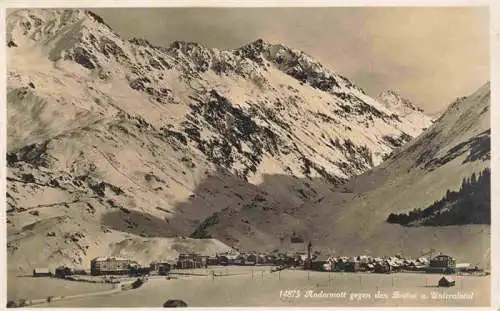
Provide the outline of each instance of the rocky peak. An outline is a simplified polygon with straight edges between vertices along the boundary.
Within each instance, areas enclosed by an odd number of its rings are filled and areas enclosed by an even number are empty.
[[[306,83],[317,89],[328,92],[346,91],[350,89],[354,89],[364,94],[364,91],[357,87],[346,78],[328,69],[312,57],[303,51],[291,48],[284,45],[267,42],[262,39],[258,39],[235,50],[235,54],[251,60],[263,67],[266,62],[271,64],[278,69],[300,81],[302,83]]]
[[[155,46],[153,45],[147,40],[146,39],[133,37],[127,41],[135,45],[140,46],[152,48],[155,48]]]
[[[110,30],[112,30],[112,28],[107,24],[105,22],[103,18],[95,13],[89,10],[85,10],[85,14],[90,17],[95,21],[105,26]]]
[[[184,53],[188,53],[195,50],[208,50],[208,48],[196,42],[182,41],[174,41],[169,45],[170,50],[180,50],[184,52]]]
[[[93,31],[103,28],[111,32],[111,29],[100,16],[88,10],[72,9],[19,9],[8,15],[7,19],[8,31],[9,35],[16,35],[16,37],[22,36],[27,37],[34,41],[48,42],[63,31],[74,33],[74,28],[89,28]]]
[[[21,10],[9,16],[9,25],[19,24],[21,31],[10,31],[11,38],[8,42],[9,47],[23,46],[27,38],[30,45],[39,41],[46,43],[49,50],[49,58],[54,61],[58,59],[73,60],[89,70],[101,70],[113,59],[127,66],[138,67],[147,67],[150,62],[157,63],[157,58],[176,58],[181,70],[192,76],[211,69],[218,74],[234,74],[263,81],[259,84],[266,84],[262,74],[272,66],[303,83],[325,92],[344,92],[350,89],[358,89],[347,79],[329,70],[319,62],[300,50],[292,49],[283,45],[270,43],[259,38],[237,49],[229,51],[208,48],[198,43],[192,42],[176,41],[166,48],[155,47],[148,40],[135,38],[123,41],[97,14],[87,10],[58,9],[54,10]],[[17,23],[12,20],[17,19]]]
[[[181,57],[183,56],[190,59],[196,63],[205,63],[205,66],[208,66],[211,62],[214,54],[214,50],[206,47],[198,43],[194,42],[179,41],[175,41],[166,49],[167,53],[177,57]]]
[[[386,107],[392,110],[400,115],[409,113],[413,111],[422,112],[424,111],[421,108],[417,107],[408,99],[404,97],[398,92],[394,90],[388,90],[379,94],[376,99]]]

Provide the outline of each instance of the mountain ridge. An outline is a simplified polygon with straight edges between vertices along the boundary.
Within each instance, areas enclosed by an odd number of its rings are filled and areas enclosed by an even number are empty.
[[[395,90],[390,89],[380,93],[376,98],[387,106],[388,108],[392,106],[392,107],[397,106],[395,107],[406,108],[415,111],[423,112],[423,109],[420,108],[416,106],[408,99],[402,96],[399,92]]]
[[[233,226],[238,226],[236,220],[239,216],[252,221],[244,223],[253,227],[255,232],[281,232],[285,237],[285,241],[268,237],[269,248],[285,249],[289,246],[286,242],[292,231],[312,242],[318,249],[337,254],[372,254],[381,256],[385,253],[403,253],[416,257],[432,248],[437,248],[467,262],[474,262],[489,266],[490,236],[489,219],[485,215],[491,211],[488,200],[480,200],[481,207],[468,209],[461,202],[470,202],[471,193],[448,195],[460,190],[464,181],[490,167],[489,82],[482,87],[452,105],[442,117],[420,136],[398,150],[379,166],[362,175],[351,178],[347,183],[337,186],[334,190],[307,194],[311,197],[298,208],[285,210],[283,218],[294,216],[293,225],[283,225],[271,215],[260,219],[251,218],[251,213],[243,209],[238,213],[218,214],[218,221],[211,230],[204,227],[205,235],[219,237],[224,241]],[[395,213],[401,215],[426,208],[430,211],[450,209],[449,220],[437,215],[432,228],[417,224],[411,227],[402,227],[397,224],[386,223],[387,217]],[[241,243],[250,249],[256,245],[245,235]],[[483,183],[479,192],[489,194],[489,183]],[[273,219],[273,226],[282,229],[270,229],[263,219]],[[445,202],[446,195],[456,201]]]
[[[251,62],[246,68],[248,58],[243,58],[240,67],[236,67],[223,58],[231,56],[226,54],[219,55],[224,62],[220,62],[220,59],[212,60],[212,56],[206,54],[217,54],[217,50],[203,48],[198,44],[191,44],[194,49],[183,50],[183,45],[175,46],[182,43],[173,43],[171,47],[166,49],[180,52],[176,57],[179,61],[173,61],[174,65],[169,63],[173,59],[155,58],[150,58],[148,66],[131,64],[132,74],[138,78],[126,76],[131,88],[140,91],[146,92],[150,99],[163,104],[170,102],[178,102],[186,98],[175,98],[170,89],[166,88],[155,87],[155,81],[147,76],[150,66],[160,68],[178,65],[182,67],[183,72],[179,78],[184,79],[189,83],[195,78],[199,78],[199,74],[204,72],[209,68],[222,71],[228,66],[238,74],[255,82],[260,87],[266,88],[267,81]],[[96,38],[91,34],[78,34],[79,38],[76,42],[76,46],[60,51],[57,47],[56,50],[62,54],[58,57],[53,48],[49,54],[53,60],[67,59],[74,60],[82,66],[88,69],[98,69],[98,75],[104,79],[110,79],[110,72],[101,67],[100,63],[107,62],[97,54],[111,55],[127,64],[131,62],[130,53],[125,53],[123,47],[118,46],[116,42],[112,43],[108,38],[101,39],[101,47],[96,42]],[[323,68],[316,62],[305,62],[306,65],[300,65],[304,54],[300,53],[290,62],[296,66],[284,70],[287,74],[295,78],[299,76],[314,88],[318,88],[335,95],[339,87],[353,88],[352,83],[343,77],[337,77],[329,71],[323,73],[313,68]],[[336,94],[351,102],[358,103],[354,108],[361,113],[375,114],[391,123],[395,117],[374,101],[365,97],[359,89],[353,89],[361,94],[340,93]],[[257,46],[261,48],[266,44],[258,40],[243,47],[247,54],[251,54],[256,51],[249,51],[247,47]],[[408,135],[412,136],[418,134],[418,127],[414,127]],[[66,14],[68,18],[80,17],[83,13],[77,14]],[[382,156],[376,156],[373,163],[379,163]],[[97,53],[91,53],[87,50],[91,48],[97,49]],[[305,70],[311,70],[310,75],[303,76]],[[285,53],[297,53],[290,49],[285,49]],[[340,106],[344,109],[350,110],[353,108],[346,106]],[[130,41],[140,42],[139,46],[143,46],[143,41],[137,40]],[[150,53],[146,52],[137,51],[142,55]],[[144,42],[145,47],[151,45]],[[88,46],[80,47],[84,43]],[[363,99],[369,104],[364,104]],[[222,70],[219,66],[225,66]],[[104,30],[109,30],[106,26]],[[207,65],[207,61],[212,63]],[[158,78],[162,79],[162,74]]]
[[[301,233],[312,227],[327,228],[317,217],[326,210],[315,205],[350,198],[348,191],[334,198],[329,195],[349,179],[364,173],[381,164],[384,158],[416,137],[430,124],[430,119],[417,111],[414,115],[421,123],[400,116],[366,94],[346,78],[328,69],[305,53],[279,45],[257,40],[237,49],[222,51],[179,41],[168,47],[157,47],[142,39],[123,40],[98,18],[84,11],[66,10],[22,10],[8,16],[8,178],[7,182],[8,210],[9,270],[26,270],[38,265],[69,264],[83,266],[95,254],[134,255],[145,250],[137,248],[137,242],[153,240],[170,245],[187,236],[213,235],[228,245],[214,240],[203,247],[220,249],[238,244],[247,247],[267,245],[275,248],[292,228]],[[220,220],[229,215],[234,225],[214,234],[203,220],[215,214]],[[162,251],[154,251],[151,260],[174,254],[175,246]],[[201,247],[196,240],[185,238],[184,249]],[[32,257],[29,251],[43,246],[43,255]],[[261,227],[262,215],[276,223]],[[315,230],[307,237],[319,239]],[[302,219],[306,211],[316,215]]]

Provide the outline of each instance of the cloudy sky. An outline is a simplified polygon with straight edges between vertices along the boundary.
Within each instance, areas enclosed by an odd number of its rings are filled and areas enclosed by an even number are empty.
[[[156,45],[167,45],[176,40],[193,41],[212,47],[224,49],[236,48],[258,38],[274,43],[279,43],[302,50],[320,61],[329,68],[346,76],[373,96],[388,88],[398,91],[431,114],[439,112],[457,97],[467,95],[489,80],[489,21],[487,8],[476,7],[462,8],[368,8],[352,8],[133,8],[108,8],[94,9],[113,29],[124,37],[136,37],[145,38]]]

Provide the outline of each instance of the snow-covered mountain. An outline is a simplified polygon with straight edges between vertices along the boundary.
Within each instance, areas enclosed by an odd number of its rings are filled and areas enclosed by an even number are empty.
[[[7,191],[8,213],[9,269],[25,269],[40,264],[55,265],[61,263],[87,265],[90,257],[110,253],[118,255],[134,254],[161,244],[163,251],[150,257],[171,256],[169,248],[178,250],[180,245],[218,249],[226,247],[216,240],[199,246],[199,241],[177,240],[176,235],[190,235],[215,213],[221,212],[230,203],[255,206],[272,200],[274,218],[280,218],[285,208],[298,208],[316,194],[374,167],[395,150],[420,134],[429,119],[419,111],[408,117],[370,97],[346,78],[326,68],[307,54],[281,45],[257,40],[234,50],[211,49],[195,43],[177,42],[168,47],[157,47],[142,39],[123,40],[100,17],[89,11],[68,9],[21,9],[7,15],[8,88],[7,92],[8,162]],[[208,182],[216,186],[231,180],[232,191],[209,188],[199,189]],[[268,183],[270,176],[285,176],[285,180],[271,178],[274,190],[266,192],[261,185]],[[296,220],[285,216],[279,220],[286,226]]]
[[[420,112],[424,111],[420,108],[416,107],[411,101],[404,97],[394,90],[388,90],[381,93],[377,96],[377,100],[383,104],[387,108],[396,113],[400,116],[404,116],[415,111]]]
[[[376,99],[388,109],[392,111],[400,117],[406,120],[417,128],[427,128],[432,125],[432,120],[430,116],[425,115],[422,109],[414,105],[411,101],[406,98],[402,96],[397,92],[393,90],[388,90],[379,94]]]
[[[419,256],[433,249],[452,255],[460,261],[486,266],[490,265],[490,228],[487,215],[490,205],[481,198],[469,200],[473,194],[462,189],[465,180],[473,180],[473,175],[480,176],[490,165],[490,87],[488,83],[469,96],[457,99],[447,110],[427,131],[395,153],[379,166],[334,189],[326,190],[313,180],[305,183],[291,182],[284,177],[268,176],[260,188],[266,192],[285,193],[277,184],[294,183],[287,191],[296,192],[308,199],[300,206],[277,207],[277,202],[260,195],[242,206],[233,201],[228,204],[225,210],[215,213],[201,224],[195,232],[196,235],[218,238],[225,242],[235,243],[249,249],[261,247],[286,250],[293,246],[290,241],[292,235],[302,237],[306,242],[311,241],[315,249],[325,253],[351,256],[366,254],[380,256],[397,253],[412,256]],[[415,226],[409,227],[387,222],[388,216],[393,213],[399,214],[445,204],[449,218],[444,219],[445,213],[431,226]],[[208,181],[199,187],[215,192],[222,187]],[[490,191],[488,182],[483,184],[487,187],[475,191],[484,194]],[[470,205],[465,207],[470,215],[465,215],[463,203],[468,199]],[[200,204],[195,199],[183,206]]]

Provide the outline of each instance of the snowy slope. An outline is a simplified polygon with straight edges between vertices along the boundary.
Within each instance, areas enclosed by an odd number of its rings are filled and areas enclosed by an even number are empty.
[[[44,263],[73,260],[75,264],[84,264],[82,260],[113,243],[119,243],[125,233],[144,238],[173,238],[179,235],[189,235],[207,217],[222,210],[229,200],[223,196],[226,191],[204,193],[203,205],[195,206],[184,203],[197,198],[200,187],[208,180],[231,180],[233,185],[241,182],[243,201],[252,201],[268,180],[267,176],[280,174],[287,177],[287,182],[273,181],[273,190],[264,195],[275,202],[278,209],[299,206],[310,198],[295,190],[297,179],[317,179],[324,191],[381,163],[383,158],[422,132],[424,127],[388,108],[366,94],[346,78],[326,68],[303,52],[258,40],[233,50],[210,49],[195,43],[177,42],[168,47],[157,47],[142,39],[124,40],[92,12],[82,10],[24,9],[13,12],[7,16],[8,97],[7,108],[8,126],[8,225],[10,258],[30,258],[14,268],[25,268]],[[36,240],[36,236],[49,241],[43,256],[29,256],[34,247],[27,248],[22,241],[29,237]],[[81,229],[71,231],[69,227],[48,239],[48,232],[68,220]],[[296,220],[281,219],[288,225]],[[310,182],[300,181],[305,188]]]
[[[469,96],[460,98],[450,106],[447,110],[427,131],[395,153],[381,165],[360,176],[355,177],[332,191],[322,191],[312,180],[305,184],[296,183],[294,190],[309,198],[298,208],[291,207],[278,210],[273,201],[257,200],[238,208],[237,214],[229,206],[227,211],[216,214],[217,222],[204,226],[205,235],[220,238],[224,241],[235,242],[234,236],[238,237],[238,243],[250,249],[257,247],[285,249],[290,247],[289,240],[293,232],[311,242],[316,250],[339,255],[371,254],[380,256],[399,253],[411,256],[420,256],[432,249],[454,255],[458,260],[485,266],[490,265],[490,225],[452,225],[437,227],[406,227],[385,222],[390,213],[405,213],[417,208],[424,209],[445,196],[448,190],[453,191],[458,190],[464,180],[490,166],[490,92],[488,83]],[[277,191],[276,182],[271,182],[273,178],[286,183],[286,178],[268,177],[268,182],[261,186],[268,191]],[[471,206],[470,213],[475,213]],[[259,217],[254,216],[259,210]]]
[[[420,129],[424,128],[426,129],[432,125],[432,118],[424,114],[422,109],[414,105],[411,101],[406,98],[402,96],[397,92],[393,90],[388,90],[381,93],[375,99],[382,104],[388,109],[392,111],[400,117],[408,122],[413,125],[416,129]]]
[[[337,206],[335,213],[327,206],[323,206],[323,212],[319,213],[320,217],[313,221],[318,226],[329,226],[329,236],[336,236],[347,230],[355,233],[338,243],[337,248],[353,251],[363,250],[373,252],[387,251],[410,253],[416,255],[432,248],[452,254],[461,260],[489,265],[490,230],[488,225],[478,225],[408,228],[384,222],[390,213],[408,212],[417,208],[424,209],[445,196],[447,190],[454,191],[459,189],[464,179],[470,178],[473,173],[477,175],[486,168],[490,167],[490,84],[488,83],[469,96],[460,98],[450,105],[444,114],[425,132],[371,172],[353,179],[346,187],[353,195],[353,199]],[[356,245],[352,246],[353,239],[357,241]],[[470,213],[476,212],[471,208]]]

